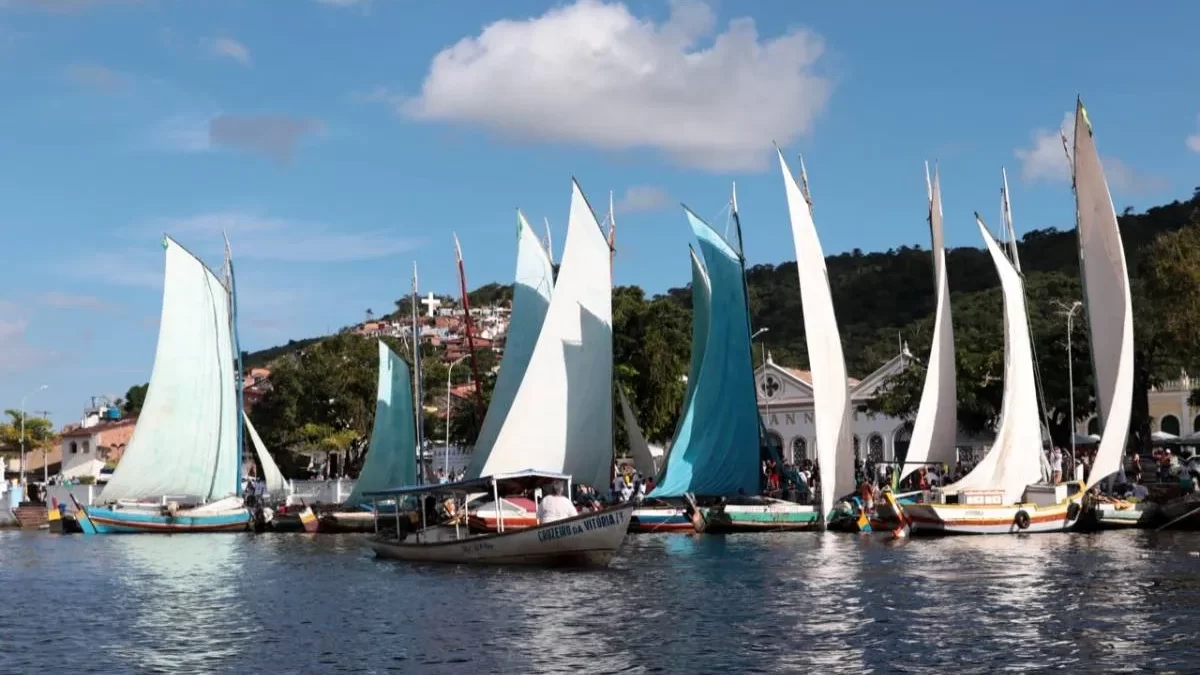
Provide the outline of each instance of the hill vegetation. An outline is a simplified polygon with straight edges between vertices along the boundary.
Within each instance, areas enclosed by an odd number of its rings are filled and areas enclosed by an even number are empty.
[[[1136,334],[1135,441],[1149,444],[1148,389],[1186,370],[1200,372],[1200,259],[1200,188],[1190,198],[1136,213],[1128,209],[1119,219],[1133,286]],[[349,430],[361,447],[373,417],[375,354],[370,341],[344,335],[298,341],[245,356],[246,366],[272,364],[274,389],[256,409],[256,425],[274,448],[324,443],[309,425],[320,425],[330,436]],[[895,355],[904,341],[920,361],[928,354],[934,304],[932,267],[928,250],[909,246],[869,254],[857,250],[826,258],[849,371],[861,378]],[[1067,443],[1071,419],[1086,420],[1093,410],[1090,354],[1084,313],[1074,315],[1071,356],[1075,383],[1075,411],[1068,411],[1067,323],[1063,308],[1082,298],[1075,231],[1050,228],[1025,233],[1018,245],[1047,412],[1056,442]],[[690,347],[690,289],[684,286],[650,298],[638,287],[617,287],[613,298],[615,379],[626,388],[648,438],[654,443],[670,439],[682,397]],[[970,432],[990,428],[999,412],[1003,356],[1002,309],[995,269],[984,249],[963,247],[947,252],[959,377],[960,421]],[[760,338],[777,362],[806,368],[803,317],[794,262],[756,265],[747,270],[753,327],[771,329]],[[925,373],[919,365],[894,378],[870,407],[878,412],[909,418],[914,415]],[[433,353],[424,360],[426,403],[444,397],[446,370]],[[470,443],[477,427],[471,405],[458,405],[451,423],[452,438]],[[472,306],[511,302],[510,286],[492,283],[471,292]],[[427,433],[440,439],[445,423],[431,417]],[[408,297],[396,301],[398,315],[409,317]],[[468,368],[455,369],[455,381],[465,378]]]

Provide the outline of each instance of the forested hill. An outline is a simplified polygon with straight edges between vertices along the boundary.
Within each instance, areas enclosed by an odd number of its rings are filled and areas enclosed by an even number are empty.
[[[826,258],[849,370],[852,376],[862,377],[896,354],[900,339],[909,340],[914,350],[921,341],[922,326],[931,315],[934,307],[932,267],[928,250],[918,245],[881,252],[865,253],[858,249]],[[789,262],[755,265],[748,270],[753,327],[771,329],[761,337],[778,362],[807,367],[803,324],[795,262]],[[1043,229],[1026,233],[1018,246],[1022,267],[1034,292],[1045,282],[1065,283],[1064,293],[1073,290],[1078,300],[1078,255],[1074,230]],[[1200,203],[1200,188],[1189,201],[1178,201],[1137,214],[1128,211],[1119,218],[1132,277],[1137,279],[1141,254],[1158,234],[1175,230],[1190,222],[1193,211]],[[999,287],[993,264],[984,249],[963,247],[948,251],[949,279],[954,306],[966,296]],[[493,282],[479,287],[468,295],[473,307],[511,302],[511,286]],[[246,363],[257,366],[311,344],[318,338],[310,338],[247,354]],[[690,288],[671,288],[665,295],[690,311]],[[408,297],[397,300],[397,311],[385,317],[409,315]],[[1062,274],[1038,280],[1043,273]]]

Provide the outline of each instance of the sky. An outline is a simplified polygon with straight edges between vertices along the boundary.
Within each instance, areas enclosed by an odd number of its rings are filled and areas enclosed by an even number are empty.
[[[0,0],[0,408],[46,410],[58,425],[78,420],[91,396],[116,395],[150,378],[161,306],[164,232],[217,267],[227,231],[237,264],[242,348],[249,351],[331,331],[387,310],[408,290],[416,261],[422,292],[455,293],[453,233],[461,238],[470,286],[512,281],[517,206],[539,227],[548,220],[557,259],[564,239],[572,176],[602,217],[612,191],[618,227],[615,281],[657,292],[689,282],[688,236],[681,201],[722,228],[735,180],[749,264],[794,260],[775,142],[792,162],[803,153],[825,253],[928,244],[923,161],[935,162],[941,175],[948,245],[980,245],[971,213],[998,221],[1000,168],[1008,168],[1017,231],[1073,226],[1074,207],[1058,132],[1079,93],[1085,99],[1117,207],[1139,209],[1189,196],[1200,180],[1200,45],[1193,40],[1200,5],[1184,2],[1015,3],[1004,7],[942,0],[919,3],[566,2],[416,3],[391,0]]]

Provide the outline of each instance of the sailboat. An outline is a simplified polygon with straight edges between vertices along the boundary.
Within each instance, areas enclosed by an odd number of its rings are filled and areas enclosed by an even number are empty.
[[[568,231],[558,278],[527,367],[480,471],[481,477],[449,484],[391,488],[367,493],[368,498],[385,498],[416,494],[450,495],[453,506],[483,488],[492,493],[496,509],[498,532],[466,535],[457,525],[422,527],[410,543],[398,520],[397,536],[379,535],[370,542],[378,557],[413,560],[507,564],[607,564],[621,544],[635,506],[630,504],[523,529],[506,530],[499,504],[505,488],[521,490],[566,483],[604,486],[611,476],[612,442],[612,301],[611,248],[578,184],[573,181]]]
[[[466,479],[479,479],[483,474],[500,430],[504,426],[529,365],[549,308],[553,291],[553,268],[549,254],[522,212],[517,210],[517,261],[510,318],[505,345],[491,399],[466,472]],[[509,527],[536,525],[536,506],[530,499],[502,499],[500,504]],[[471,506],[469,525],[475,531],[495,531],[498,526],[495,504],[484,499]]]
[[[253,511],[255,531],[289,529],[304,525],[304,512],[294,519],[289,514],[285,517],[274,510],[271,505],[281,503],[286,500],[287,485],[280,470],[253,425],[247,412],[243,409],[242,418],[258,460],[262,468],[264,493],[256,495],[256,501]],[[304,508],[311,517],[311,509]]]
[[[781,152],[777,151],[784,180],[796,258],[814,403],[815,452],[819,468],[820,492],[819,512],[824,524],[829,525],[835,500],[854,492],[854,453],[850,428],[852,414],[846,366],[836,318],[825,260],[813,217],[808,192],[800,189]]]
[[[236,369],[236,303],[231,262],[227,247],[227,281],[214,274],[203,262],[169,237],[164,237],[165,275],[159,338],[149,387],[139,421],[122,459],[100,496],[105,505],[82,507],[77,512],[84,533],[200,532],[248,529],[251,517],[240,495],[241,463],[241,402]]]
[[[709,325],[701,332],[706,342],[694,382],[689,382],[691,390],[660,484],[646,497],[650,499],[686,499],[693,516],[694,529],[712,533],[743,531],[810,529],[817,519],[812,507],[758,496],[761,490],[760,449],[760,423],[751,364],[751,345],[742,254],[709,224],[685,207],[685,215],[697,241],[703,262],[699,267],[707,273],[709,307],[705,317]]]
[[[363,465],[353,491],[338,510],[321,514],[317,531],[324,532],[369,532],[374,530],[373,502],[364,496],[367,492],[399,485],[415,485],[417,481],[414,405],[408,364],[380,340],[378,346],[379,362],[376,409],[370,440]]]
[[[700,376],[708,340],[712,300],[711,282],[706,269],[693,248],[689,246],[692,277],[691,289],[692,301],[692,325],[691,350],[687,382],[680,415],[667,452],[663,459],[662,464],[654,474],[642,474],[656,476],[656,484],[661,484],[664,480],[672,451],[679,447],[680,433],[687,418]],[[656,503],[652,501],[634,511],[630,526],[630,532],[650,533],[676,531],[694,531],[694,524],[684,504]],[[626,427],[630,427],[630,419],[626,418]],[[637,428],[635,418],[632,425]]]
[[[940,178],[936,169],[931,181],[927,163],[926,176],[935,294],[937,298],[930,352],[921,398],[912,431],[910,444],[903,464],[897,467],[896,485],[923,466],[931,464],[952,466],[956,463],[957,411],[956,371],[953,328],[943,232],[943,219]],[[895,495],[876,505],[876,513],[838,519],[839,523],[851,530],[881,530],[899,532],[906,524],[898,506],[891,503],[893,499],[902,502],[920,501],[920,492]]]

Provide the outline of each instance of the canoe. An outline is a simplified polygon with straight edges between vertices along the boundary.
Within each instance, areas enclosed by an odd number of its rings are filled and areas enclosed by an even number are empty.
[[[153,503],[125,502],[104,506],[83,507],[82,511],[86,515],[87,525],[81,519],[80,524],[86,534],[98,534],[215,532],[220,531],[242,531],[250,529],[252,522],[251,512],[242,504],[242,499],[234,497],[191,508],[181,508]]]

